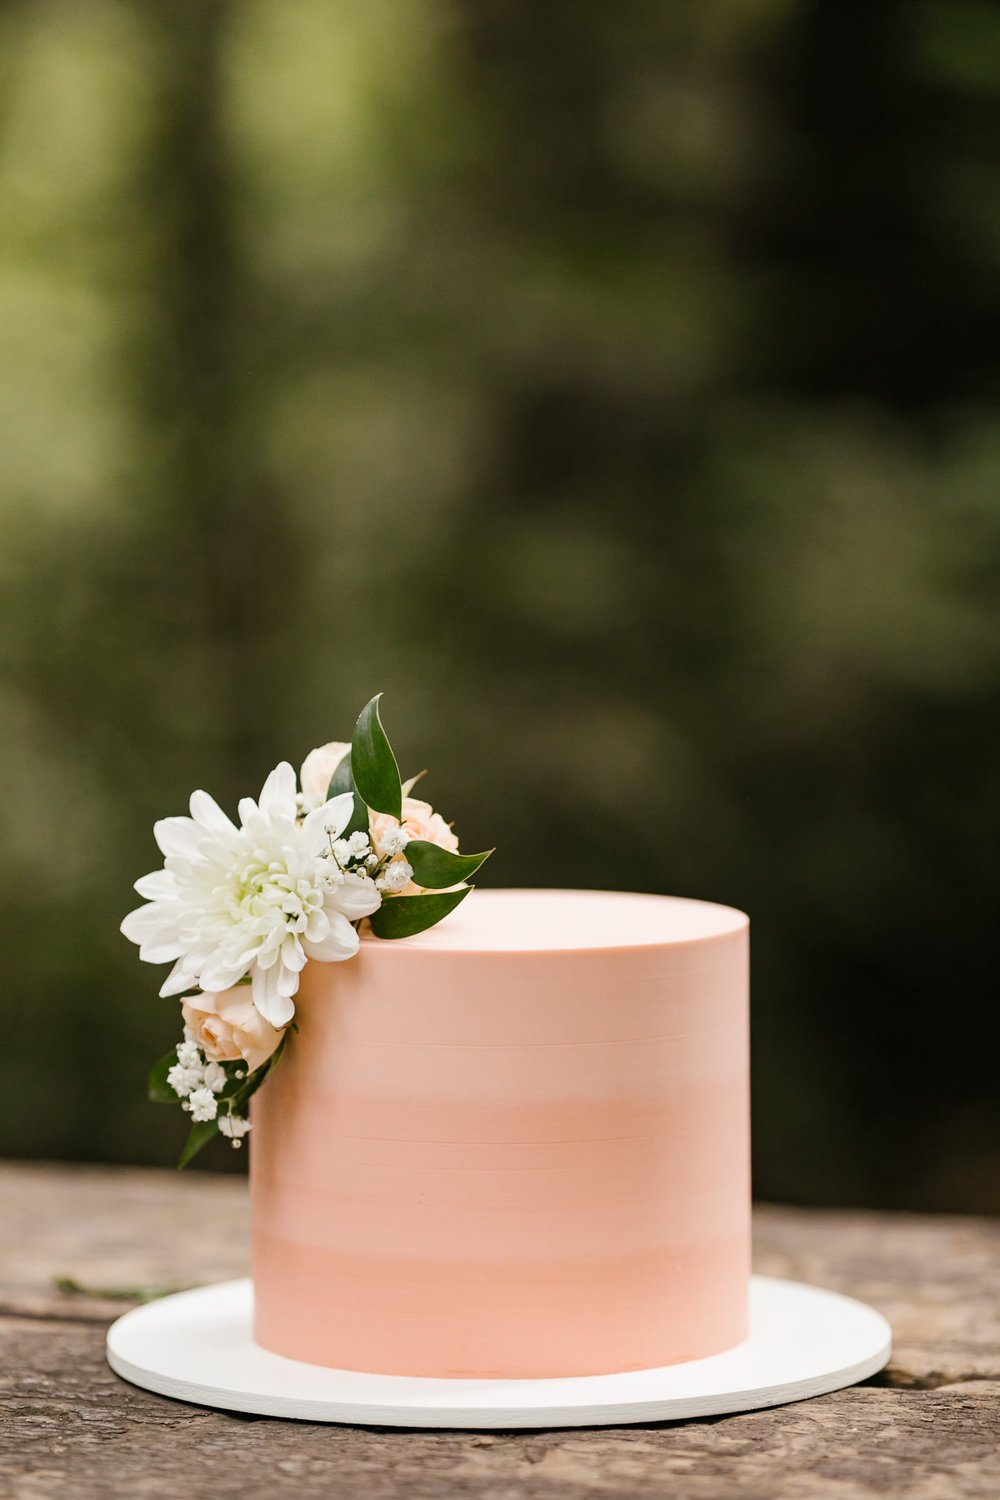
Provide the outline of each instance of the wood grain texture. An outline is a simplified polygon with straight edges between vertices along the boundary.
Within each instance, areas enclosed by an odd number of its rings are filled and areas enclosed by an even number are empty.
[[[0,1341],[0,1497],[4,1500],[104,1500],[108,1497],[312,1496],[412,1500],[489,1496],[491,1500],[564,1500],[671,1496],[673,1500],[819,1500],[959,1500],[1000,1495],[1000,1224],[977,1220],[761,1208],[756,1215],[756,1270],[830,1286],[869,1301],[890,1318],[897,1334],[891,1368],[865,1385],[797,1405],[748,1415],[636,1428],[518,1434],[435,1433],[320,1426],[228,1415],[164,1400],[120,1382],[103,1363],[103,1329],[128,1303],[58,1292],[53,1279],[62,1275],[101,1289],[190,1285],[247,1273],[247,1203],[244,1183],[235,1179],[110,1169],[0,1165]]]

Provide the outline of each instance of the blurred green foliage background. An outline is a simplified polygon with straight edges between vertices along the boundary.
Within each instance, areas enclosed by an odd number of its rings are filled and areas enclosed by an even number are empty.
[[[754,919],[755,1175],[760,1194],[792,1200],[1000,1210],[1000,1107],[988,1031],[997,1007],[1000,675],[1000,194],[1000,5],[982,0],[622,0],[34,0],[0,4],[0,344],[4,958],[0,1150],[22,1156],[172,1162],[184,1126],[144,1102],[144,1070],[176,1037],[176,1008],[117,931],[135,878],[157,864],[150,824],[202,785],[231,807],[280,759],[343,735],[376,689],[405,772],[431,766],[427,791],[473,849],[496,842],[491,883],[609,886],[699,895],[744,906]]]

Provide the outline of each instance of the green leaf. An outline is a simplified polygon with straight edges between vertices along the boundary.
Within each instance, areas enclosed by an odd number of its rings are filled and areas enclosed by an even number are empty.
[[[53,1278],[53,1285],[64,1295],[108,1301],[132,1301],[144,1304],[191,1288],[177,1285],[153,1284],[135,1286],[105,1287],[97,1287],[82,1283],[74,1277],[64,1276],[57,1276]]]
[[[431,842],[420,840],[412,840],[406,846],[404,857],[412,865],[414,882],[425,889],[442,890],[459,884],[467,880],[478,870],[493,851],[464,855],[451,852]]]
[[[396,760],[380,720],[378,709],[379,700],[382,695],[378,694],[372,699],[359,716],[355,729],[352,744],[351,765],[356,788],[370,809],[390,815],[401,822],[402,814],[402,794],[400,778]]]
[[[163,1103],[179,1103],[179,1097],[167,1081],[167,1072],[177,1063],[176,1049],[172,1049],[154,1064],[148,1076],[148,1097],[152,1102]]]
[[[192,1159],[212,1138],[217,1132],[217,1124],[215,1119],[209,1121],[197,1122],[192,1125],[185,1144],[178,1162],[178,1170],[183,1169]]]
[[[398,939],[412,936],[433,926],[454,910],[474,887],[466,886],[458,890],[439,894],[388,897],[370,918],[373,934],[382,939]]]
[[[350,820],[341,832],[340,837],[347,838],[356,831],[369,832],[369,817],[368,808],[357,791],[352,771],[352,754],[347,750],[332,775],[327,791],[327,800],[350,791],[354,798],[353,808]]]
[[[355,832],[363,832],[369,835],[370,829],[369,810],[362,798],[355,789],[351,789],[353,804],[351,815],[339,834],[338,838],[347,839]],[[332,795],[340,795],[339,792]]]
[[[326,795],[326,801],[346,791],[355,791],[355,785],[351,767],[351,752],[349,748],[345,752],[334,771],[329,783]]]
[[[353,812],[350,819],[340,834],[340,838],[348,838],[355,832],[370,833],[369,809],[357,791],[355,791]]]
[[[402,783],[402,794],[404,798],[410,796],[414,787],[422,778],[428,774],[426,769],[417,773]]]

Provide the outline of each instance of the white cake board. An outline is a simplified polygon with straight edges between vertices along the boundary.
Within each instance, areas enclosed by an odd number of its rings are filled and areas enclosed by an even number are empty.
[[[252,1284],[246,1279],[182,1292],[125,1313],[108,1331],[107,1352],[111,1369],[133,1384],[172,1398],[233,1411],[318,1422],[447,1429],[501,1429],[616,1425],[680,1419],[762,1408],[808,1398],[850,1385],[882,1369],[890,1355],[891,1329],[882,1316],[864,1304],[832,1292],[784,1280],[754,1276],[751,1286],[751,1333],[746,1341],[731,1351],[704,1359],[630,1373],[554,1379],[440,1379],[377,1375],[339,1370],[293,1361],[263,1350],[251,1340]]]

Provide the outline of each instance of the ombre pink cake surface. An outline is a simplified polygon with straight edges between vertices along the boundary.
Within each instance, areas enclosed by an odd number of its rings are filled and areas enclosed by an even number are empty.
[[[667,897],[603,892],[477,890],[441,925],[398,943],[367,937],[352,963],[307,965],[297,1001],[298,1036],[252,1105],[251,1176],[256,1342],[295,1360],[351,1370],[427,1377],[502,1378],[563,1377],[650,1368],[721,1352],[746,1337],[749,1252],[748,920],[733,908]]]

